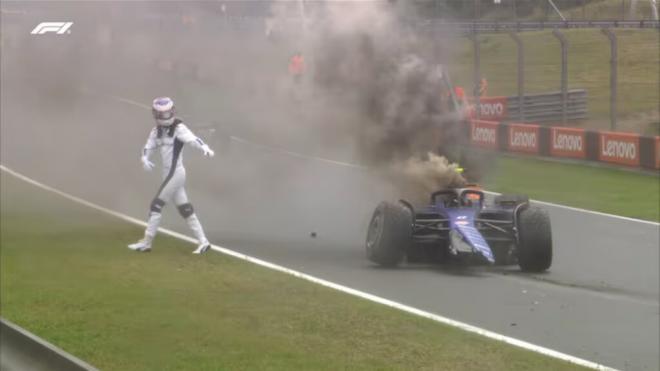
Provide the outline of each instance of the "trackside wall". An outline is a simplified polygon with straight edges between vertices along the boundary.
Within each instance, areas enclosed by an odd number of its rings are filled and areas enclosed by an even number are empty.
[[[542,126],[536,124],[518,123],[509,123],[485,120],[470,120],[468,124],[469,144],[476,147],[520,154],[525,154],[559,158],[567,158],[599,162],[623,166],[654,170],[660,169],[660,136],[644,136],[632,133],[626,133],[586,130],[577,128]]]

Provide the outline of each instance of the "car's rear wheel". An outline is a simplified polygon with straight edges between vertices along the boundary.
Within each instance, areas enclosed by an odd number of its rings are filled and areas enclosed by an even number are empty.
[[[375,210],[370,223],[367,235],[366,246],[366,251],[368,259],[382,266],[395,266],[400,263],[412,240],[412,213],[408,208],[401,204],[397,203],[382,202]]]
[[[517,218],[518,240],[517,252],[519,265],[522,270],[528,272],[541,272],[546,270],[551,266],[553,253],[552,248],[552,239],[550,219],[546,211],[536,206],[529,206],[520,210]]]

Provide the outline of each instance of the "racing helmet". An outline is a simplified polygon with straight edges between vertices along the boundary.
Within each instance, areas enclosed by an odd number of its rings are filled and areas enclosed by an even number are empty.
[[[159,125],[163,125],[166,126],[171,125],[174,121],[175,110],[174,103],[172,99],[168,97],[158,97],[153,100],[152,107],[152,115]]]

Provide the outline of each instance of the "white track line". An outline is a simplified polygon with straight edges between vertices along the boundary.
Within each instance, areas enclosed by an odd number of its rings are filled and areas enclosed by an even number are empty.
[[[252,145],[264,149],[289,155],[295,157],[311,160],[319,161],[335,165],[360,169],[367,169],[365,166],[322,158],[310,156],[303,154],[254,143],[244,139],[232,136],[230,139],[243,143]],[[531,200],[538,204],[559,208],[606,217],[633,222],[641,223],[660,227],[660,223],[656,222],[633,218],[611,214],[595,211],[542,201]],[[102,95],[130,105],[149,110],[151,107],[142,103],[122,97],[104,93],[95,92],[86,88],[81,90],[87,93],[92,93]],[[500,193],[492,192],[486,192],[497,196]]]
[[[245,261],[299,278],[358,297],[422,317],[469,332],[547,356],[551,357],[596,370],[615,370],[615,369],[593,362],[530,343],[445,317],[358,290],[316,277],[263,260],[223,247],[212,245],[213,250]],[[42,189],[56,194],[77,203],[140,226],[147,226],[144,221],[129,216],[103,207],[48,186],[21,174],[0,164],[0,170],[19,179]],[[197,244],[196,240],[183,234],[166,229],[160,227],[159,232],[190,243]]]
[[[585,213],[627,221],[634,222],[656,226],[660,226],[660,223],[651,221],[644,220],[622,216],[611,214],[595,211],[573,207],[541,201],[532,199],[531,201],[537,204],[558,208],[567,209],[572,211]],[[499,195],[502,193],[487,191],[483,192],[492,195]]]
[[[307,160],[317,161],[339,166],[353,168],[363,170],[369,170],[365,166],[354,164],[333,160],[318,157],[310,156],[287,150],[264,145],[251,142],[242,138],[234,136],[229,136],[232,140],[264,150],[270,152],[279,153]]]
[[[247,140],[236,136],[230,136],[230,139],[237,142],[248,145],[271,152],[283,154],[307,160],[317,161],[339,166],[359,169],[363,170],[367,170],[368,168],[364,166],[335,160],[312,156],[307,155],[283,149],[256,143]],[[95,92],[87,88],[84,88],[80,90],[85,93],[97,94],[143,109],[150,110],[151,107],[142,103],[122,97],[104,93]]]

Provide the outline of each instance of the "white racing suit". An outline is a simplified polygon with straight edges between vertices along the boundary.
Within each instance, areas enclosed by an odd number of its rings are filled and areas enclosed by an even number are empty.
[[[162,218],[162,208],[169,202],[173,202],[180,214],[186,221],[200,245],[208,245],[208,240],[205,235],[201,224],[195,213],[192,205],[189,201],[184,187],[186,178],[186,171],[183,165],[182,152],[184,145],[188,144],[203,151],[208,148],[201,139],[196,136],[177,117],[171,125],[167,126],[158,125],[151,130],[142,154],[147,160],[156,149],[160,149],[163,171],[163,181],[156,195],[151,204],[148,222],[145,232],[145,240],[151,244]]]

